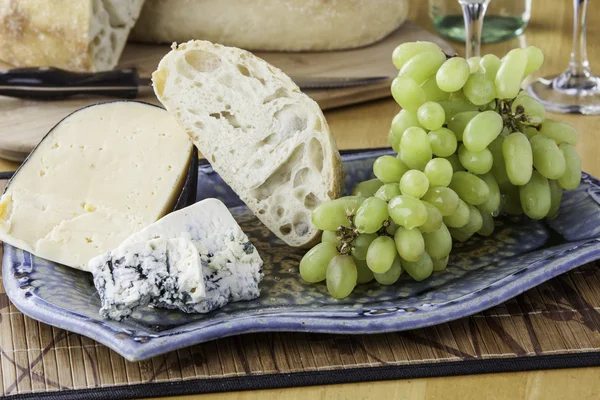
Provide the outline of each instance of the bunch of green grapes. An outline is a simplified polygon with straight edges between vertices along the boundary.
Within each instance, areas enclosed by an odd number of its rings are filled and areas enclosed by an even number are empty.
[[[334,298],[346,298],[356,286],[374,280],[385,285],[394,284],[404,271],[415,280],[420,281],[447,267],[453,240],[466,241],[476,233],[487,237],[494,232],[494,218],[502,213],[510,215],[525,215],[533,219],[553,218],[558,214],[563,191],[578,188],[581,178],[581,162],[575,150],[577,132],[567,124],[546,118],[546,111],[541,103],[521,91],[522,79],[539,69],[543,61],[543,53],[535,47],[511,50],[502,60],[492,54],[474,58],[449,57],[433,42],[414,42],[398,45],[393,54],[393,62],[400,72],[391,87],[392,95],[402,109],[393,119],[388,141],[398,156],[381,156],[373,164],[375,178],[357,184],[352,195],[320,204],[313,212],[312,223],[323,232],[322,241],[305,255],[300,264],[300,274],[305,281],[313,283],[326,281],[328,291]]]

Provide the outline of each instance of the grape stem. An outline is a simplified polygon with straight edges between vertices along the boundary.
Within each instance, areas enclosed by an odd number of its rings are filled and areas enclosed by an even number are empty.
[[[336,236],[340,240],[340,244],[337,247],[338,252],[342,255],[350,255],[353,247],[352,243],[356,238],[360,234],[354,223],[354,214],[350,213],[347,216],[347,218],[350,223],[350,227],[342,226],[339,227],[336,232]],[[393,237],[386,231],[390,224],[388,220],[385,220],[382,225],[382,226],[377,232],[377,236],[388,236]]]
[[[515,99],[495,99],[496,104],[495,111],[502,117],[505,127],[508,128],[511,133],[514,132],[519,131],[519,124],[529,125],[537,129],[541,128],[541,124],[532,122],[526,114],[526,110],[522,105],[518,105],[513,114],[512,106]]]

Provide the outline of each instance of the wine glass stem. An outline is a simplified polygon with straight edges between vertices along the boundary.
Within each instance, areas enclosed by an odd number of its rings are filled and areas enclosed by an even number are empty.
[[[572,75],[579,76],[585,76],[590,74],[589,62],[587,57],[586,42],[587,14],[587,9],[589,0],[573,0],[574,8],[573,35],[573,46],[571,54],[571,59],[569,65],[569,71]]]
[[[467,58],[480,55],[480,51],[482,28],[484,16],[490,0],[483,0],[477,3],[471,1],[459,0],[462,8],[465,24],[466,50],[466,56]]]

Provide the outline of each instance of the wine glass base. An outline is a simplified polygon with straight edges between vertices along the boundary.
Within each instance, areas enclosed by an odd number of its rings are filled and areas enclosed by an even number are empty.
[[[577,114],[594,115],[600,114],[600,78],[589,74],[577,76],[566,72],[555,77],[539,78],[526,88],[528,94],[542,102],[547,110],[552,112]]]

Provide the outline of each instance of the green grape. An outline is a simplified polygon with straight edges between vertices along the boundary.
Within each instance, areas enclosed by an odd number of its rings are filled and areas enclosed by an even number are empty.
[[[461,171],[465,170],[460,161],[457,154],[453,154],[445,158],[446,160],[450,162],[451,166],[452,166],[453,172]]]
[[[459,147],[458,154],[459,159],[462,165],[470,172],[477,174],[484,174],[490,171],[492,167],[493,161],[493,157],[491,151],[487,148],[481,151],[475,152],[468,150],[464,144]]]
[[[452,57],[444,62],[437,72],[436,77],[437,86],[442,90],[446,92],[454,92],[459,91],[463,87],[470,75],[470,67],[467,61],[461,57]]]
[[[567,143],[560,143],[559,148],[563,154],[566,164],[565,174],[557,180],[564,189],[571,190],[575,189],[579,186],[581,179],[581,161],[574,147]]]
[[[426,176],[429,181],[429,186],[436,186],[443,187],[448,186],[452,178],[453,173],[453,169],[451,163],[447,159],[441,158],[435,158],[429,161],[425,167],[424,172]]]
[[[431,131],[427,134],[429,139],[431,148],[433,154],[439,157],[447,157],[451,155],[456,151],[457,145],[457,140],[455,134],[450,130],[446,128],[441,128],[439,129]]]
[[[491,54],[486,54],[481,58],[480,63],[480,68],[482,72],[486,75],[488,79],[494,82],[498,70],[501,64],[501,60],[495,55]]]
[[[468,123],[476,116],[481,113],[478,111],[467,111],[456,114],[448,123],[448,128],[455,134],[458,141],[462,141],[464,131]]]
[[[351,252],[352,256],[356,258],[356,259],[365,260],[367,255],[367,251],[372,241],[376,239],[378,235],[374,233],[360,233],[351,243],[351,247],[352,245]]]
[[[434,206],[426,201],[422,201],[426,208],[428,214],[427,221],[422,225],[419,228],[421,232],[426,233],[432,232],[438,230],[442,224],[442,216],[439,210]]]
[[[422,170],[432,157],[432,152],[430,143],[427,134],[422,128],[412,127],[406,130],[402,138],[400,146],[400,158],[402,161],[408,168]],[[399,182],[400,178],[395,181]]]
[[[527,64],[527,55],[524,50],[520,48],[516,48],[508,52],[508,53],[502,60],[495,78],[495,82],[497,97],[501,99],[514,99],[518,94]]]
[[[404,259],[410,261],[416,261],[421,258],[422,255],[425,250],[425,246],[423,236],[421,232],[418,228],[408,229],[399,226],[394,236],[394,240],[398,254]]]
[[[360,205],[365,199],[364,197],[356,196],[348,196],[320,203],[313,211],[312,216],[312,222],[319,230],[335,231],[341,226],[350,227],[350,221],[347,215],[354,214]]]
[[[542,124],[538,132],[549,137],[556,141],[557,144],[568,143],[574,146],[576,145],[578,138],[578,134],[576,130],[571,126],[567,124],[562,122],[549,119],[546,119]]]
[[[550,191],[550,204],[551,202],[550,209],[545,217],[548,219],[553,219],[557,216],[559,212],[562,199],[563,192],[563,188],[562,188],[557,180],[548,180]]]
[[[436,77],[434,76],[424,82],[421,86],[424,91],[426,95],[427,101],[432,101],[436,102],[442,100],[446,100],[450,98],[450,94],[440,89],[436,81]]]
[[[521,205],[519,190],[519,186],[515,186],[510,183],[502,188],[502,206],[505,213],[509,215],[513,215],[518,216],[523,214],[523,209]]]
[[[459,171],[454,173],[449,187],[457,193],[459,197],[469,204],[478,205],[485,203],[489,196],[489,189],[486,183],[482,179],[471,173],[463,171]]]
[[[449,188],[445,187],[431,187],[427,192],[421,199],[435,206],[440,212],[442,216],[446,216],[451,215],[455,213],[458,207],[459,202],[459,198],[456,192]]]
[[[433,270],[433,262],[430,256],[427,252],[424,252],[421,258],[416,261],[412,261],[402,260],[402,267],[413,279],[417,281],[421,281],[427,278],[432,274]]]
[[[415,113],[421,105],[426,102],[426,94],[419,84],[412,79],[406,76],[397,76],[392,82],[391,90],[393,98],[402,108]]]
[[[526,135],[529,140],[531,140],[531,138],[541,133],[534,127],[530,126],[523,126],[523,130],[521,132]]]
[[[399,186],[402,194],[410,196],[417,198],[421,198],[425,194],[429,188],[429,181],[426,175],[422,172],[418,170],[410,170],[401,178]]]
[[[410,127],[420,127],[416,113],[410,112],[403,109],[393,118],[390,133],[388,137],[389,143],[392,147],[397,154],[399,151],[400,142],[405,130]]]
[[[446,225],[442,224],[438,230],[428,233],[423,233],[423,237],[425,245],[425,251],[434,259],[441,259],[449,255],[452,249],[452,238]]]
[[[397,183],[399,182],[401,178],[408,170],[407,166],[401,161],[395,157],[387,155],[383,155],[376,159],[373,165],[373,170],[374,174],[379,180],[385,184],[394,182]],[[413,128],[416,129],[421,129],[419,128]]]
[[[322,243],[329,242],[335,244],[336,246],[340,244],[341,242],[339,237],[338,236],[337,232],[333,231],[323,231],[321,241]]]
[[[423,225],[427,220],[427,210],[424,204],[419,200],[410,196],[401,195],[395,197],[389,201],[388,208],[388,213],[394,222],[399,225],[409,229]]]
[[[493,158],[492,170],[491,171],[498,184],[498,186],[502,187],[510,183],[506,170],[503,152],[503,145],[505,137],[500,134],[488,147],[492,154]]]
[[[459,200],[459,204],[455,213],[451,215],[443,217],[443,222],[447,227],[452,228],[459,228],[465,226],[469,221],[469,206],[462,200],[463,199]]]
[[[450,98],[451,100],[456,99],[465,99],[466,101],[466,97],[464,94],[462,89],[451,93],[450,94]]]
[[[529,122],[533,124],[538,124],[544,121],[546,117],[546,112],[545,108],[542,103],[528,95],[521,93],[517,97],[513,102],[511,108],[512,112],[517,115],[524,114],[527,116]]]
[[[389,270],[384,273],[380,274],[376,273],[373,273],[375,280],[379,283],[385,285],[390,285],[396,283],[403,271],[401,264],[400,256],[399,258],[397,255]]]
[[[445,257],[440,259],[432,259],[433,265],[433,271],[442,271],[446,269],[449,259],[449,255]]]
[[[359,196],[367,198],[373,196],[377,191],[383,184],[380,180],[375,178],[358,183],[354,188],[352,192],[352,196]]]
[[[482,220],[482,227],[477,233],[483,236],[489,236],[493,233],[495,228],[494,219],[493,214],[483,213],[481,214]]]
[[[504,126],[504,122],[501,116],[494,111],[484,111],[472,118],[467,124],[464,130],[462,139],[465,146],[472,151],[483,151],[502,131]]]
[[[532,149],[529,141],[525,135],[519,132],[513,132],[505,138],[502,146],[503,150],[503,156],[505,163],[507,175],[511,183],[518,186],[526,184],[530,180],[533,166],[533,158]]]
[[[473,235],[473,233],[464,231],[459,228],[449,228],[449,231],[453,239],[454,239],[460,242],[465,242],[470,239]]]
[[[326,276],[327,267],[331,259],[339,255],[336,244],[329,242],[323,242],[318,244],[308,251],[301,260],[299,267],[300,274],[303,280],[310,283],[316,283],[325,280]]]
[[[367,252],[366,262],[369,268],[375,273],[384,273],[389,270],[397,253],[396,247],[393,239],[387,236],[378,236],[370,245]]]
[[[478,232],[483,226],[483,218],[481,212],[474,206],[468,205],[469,212],[469,216],[468,221],[466,225],[460,228],[460,229],[464,231],[472,234]]]
[[[496,96],[496,90],[494,81],[490,79],[483,73],[475,73],[470,75],[470,76],[463,88],[463,92],[468,100],[472,103],[479,106],[487,104],[494,100]]]
[[[499,187],[497,182],[492,173],[489,172],[479,177],[487,184],[489,191],[489,195],[487,200],[483,203],[478,206],[478,208],[482,213],[489,214],[495,213],[499,211],[501,200],[501,195]]]
[[[392,56],[392,60],[395,67],[400,70],[406,62],[416,55],[423,52],[432,51],[441,51],[440,47],[436,44],[431,42],[423,41],[418,41],[414,42],[409,42],[403,43],[396,47],[393,52]]]
[[[477,56],[473,56],[466,60],[470,68],[470,73],[473,74],[478,73],[480,69],[480,65],[481,57]]]
[[[432,51],[427,51],[417,54],[405,63],[399,71],[398,76],[405,76],[409,77],[419,84],[424,83],[429,78],[435,75],[438,70],[446,60],[445,54],[440,50],[436,50]]]
[[[550,210],[551,202],[551,193],[548,179],[543,176],[537,171],[533,171],[530,181],[519,188],[519,194],[522,208],[525,214],[532,219],[541,219],[545,217]]]
[[[357,283],[357,268],[351,256],[343,255],[339,255],[333,258],[332,258],[327,267],[326,276],[326,284],[329,294],[336,299],[341,299],[345,298],[352,293]]]
[[[354,220],[355,225],[359,233],[375,233],[383,226],[383,222],[388,219],[387,202],[377,197],[369,197],[358,207]]]
[[[444,109],[446,119],[444,121],[448,124],[454,116],[460,113],[470,111],[478,111],[479,113],[479,108],[471,103],[465,98],[457,98],[455,99],[443,100],[438,102]]]
[[[357,284],[364,284],[369,282],[374,279],[374,275],[372,271],[368,267],[365,260],[360,260],[354,257],[352,257],[357,269]]]
[[[384,184],[375,194],[375,197],[379,198],[387,202],[393,198],[401,194],[400,188],[399,184],[395,183]]]
[[[417,114],[419,122],[421,126],[428,130],[435,130],[441,128],[445,121],[445,114],[444,110],[441,105],[437,103],[432,101],[428,101],[419,107]]]
[[[535,72],[539,70],[539,69],[543,63],[544,59],[544,55],[542,51],[538,48],[534,46],[529,46],[524,49],[525,53],[527,57],[527,64],[524,72],[522,77],[526,77]]]
[[[563,176],[566,170],[566,164],[564,156],[554,140],[544,135],[538,134],[531,138],[530,142],[533,158],[533,166],[545,177],[549,179],[557,179]]]

